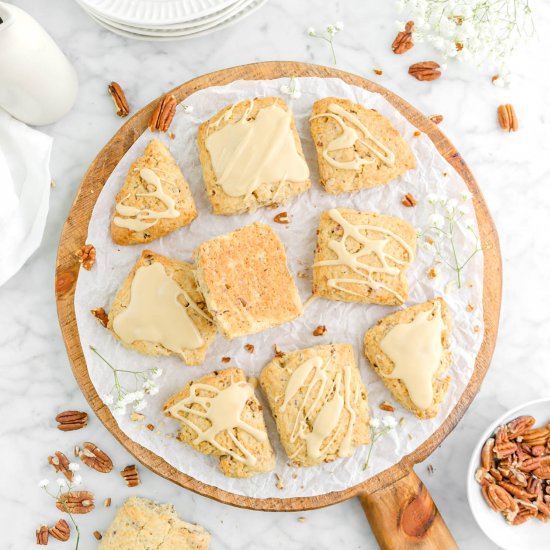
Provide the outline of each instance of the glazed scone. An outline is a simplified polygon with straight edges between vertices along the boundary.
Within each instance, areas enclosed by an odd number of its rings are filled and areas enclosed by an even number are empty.
[[[416,161],[408,145],[399,133],[386,118],[373,109],[368,109],[349,100],[330,97],[314,102],[310,124],[311,134],[317,151],[320,179],[321,183],[327,192],[334,194],[356,191],[389,183],[393,179],[416,167]]]
[[[367,392],[359,373],[352,346],[348,344],[332,344],[317,346],[285,354],[272,360],[261,372],[260,384],[268,399],[272,413],[275,419],[282,444],[293,466],[312,466],[352,455],[357,447],[370,443],[370,437]]]
[[[125,502],[118,510],[112,523],[104,533],[97,550],[208,550],[211,535],[201,526],[194,524],[190,524],[180,519],[173,505],[158,503],[144,498],[130,497]]]
[[[262,206],[284,204],[291,198],[310,188],[309,169],[305,160],[292,113],[286,103],[278,97],[248,99],[226,107],[200,126],[198,134],[198,147],[207,194],[215,214],[233,214],[253,211]]]
[[[397,401],[421,419],[427,419],[436,416],[449,386],[450,377],[446,374],[452,362],[452,354],[449,349],[452,324],[451,314],[445,301],[440,298],[435,299],[401,310],[382,319],[372,328],[366,332],[364,340],[364,352],[374,370],[392,393]]]
[[[253,387],[246,379],[244,372],[236,367],[219,371],[215,371],[185,385],[182,390],[168,399],[163,408],[166,416],[179,420],[181,426],[178,439],[204,454],[218,456],[220,469],[227,477],[248,478],[257,474],[271,471],[275,465],[275,455],[268,438],[261,406],[256,398]]]
[[[158,139],[153,139],[146,147],[143,155],[131,165],[122,188],[116,196],[116,202],[111,224],[112,239],[116,244],[125,245],[148,243],[192,222],[198,215],[188,184],[166,145]]]
[[[396,217],[369,212],[362,212],[345,208],[337,208],[325,211],[321,214],[313,270],[313,295],[328,299],[351,302],[374,303],[384,305],[400,305],[406,301],[408,293],[406,270],[414,260],[416,247],[416,229],[405,221]]]
[[[198,365],[203,363],[208,348],[217,332],[206,307],[204,299],[195,282],[191,265],[145,250],[117,293],[108,315],[108,327],[124,346],[146,355],[159,356],[178,355],[186,365]]]
[[[232,232],[204,242],[194,252],[196,280],[215,323],[222,334],[230,339],[252,334],[295,319],[302,314],[303,308],[297,289],[288,269],[284,247],[276,233],[267,224],[255,223]]]

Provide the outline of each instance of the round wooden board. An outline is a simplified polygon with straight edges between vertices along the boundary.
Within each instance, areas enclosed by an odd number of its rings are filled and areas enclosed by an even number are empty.
[[[111,413],[98,396],[90,380],[82,350],[74,311],[74,294],[80,265],[74,254],[86,241],[89,222],[96,200],[104,184],[119,161],[147,127],[152,111],[158,100],[153,101],[128,120],[101,151],[85,174],[61,234],[56,266],[56,294],[58,313],[61,329],[74,375],[91,407],[110,432],[144,465],[159,475],[195,492],[228,504],[253,509],[271,511],[294,511],[312,509],[334,504],[356,495],[371,493],[386,488],[409,474],[413,465],[424,460],[455,427],[478,391],[491,360],[497,336],[501,298],[501,259],[498,238],[495,227],[476,181],[459,153],[434,123],[405,101],[385,88],[356,75],[325,67],[294,62],[265,62],[226,69],[196,78],[172,90],[179,103],[194,92],[212,86],[224,85],[239,79],[258,80],[295,76],[336,77],[348,83],[382,95],[416,127],[428,135],[439,151],[460,174],[473,194],[474,205],[484,252],[484,288],[483,297],[485,332],[472,377],[462,396],[446,420],[436,432],[412,453],[404,457],[399,463],[364,482],[345,490],[312,497],[278,499],[274,498],[256,499],[234,494],[196,480],[177,470],[151,451],[137,444],[121,431]]]

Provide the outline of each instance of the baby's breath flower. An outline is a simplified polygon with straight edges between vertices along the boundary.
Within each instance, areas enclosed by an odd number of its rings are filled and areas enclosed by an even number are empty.
[[[448,213],[451,214],[454,212],[458,204],[458,201],[455,199],[449,199],[445,204],[445,208]]]
[[[429,220],[429,224],[434,227],[440,229],[444,226],[445,218],[440,214],[435,213],[430,216]]]
[[[475,226],[474,221],[473,219],[466,219],[462,221],[464,222],[463,223],[466,228],[470,230],[474,230]]]
[[[369,424],[371,427],[375,429],[380,427],[381,423],[381,422],[379,418],[374,417],[370,419]]]
[[[433,243],[432,243],[428,241],[424,241],[422,244],[422,248],[427,251],[432,251],[433,249]]]
[[[180,105],[182,110],[187,113],[191,113],[193,112],[194,108],[192,105],[188,105],[183,103],[183,104]]]
[[[434,205],[438,202],[439,198],[435,193],[429,193],[426,197],[426,199],[429,204]]]
[[[115,415],[121,416],[125,414],[126,412],[126,406],[120,402],[116,402],[112,409],[112,410]]]
[[[44,489],[49,485],[50,481],[47,479],[43,479],[39,481],[38,486],[43,489]]]
[[[156,367],[152,369],[151,368],[150,374],[152,379],[160,378],[158,377],[162,376],[163,370],[160,368]]]
[[[314,27],[309,27],[307,30],[307,34],[312,37],[316,36],[316,32]]]
[[[460,205],[457,209],[458,213],[462,216],[467,215],[470,211],[470,210],[467,206],[463,205]]]
[[[106,394],[101,396],[102,401],[106,404],[109,405],[113,404],[114,400],[114,396],[110,394]]]
[[[344,23],[341,21],[337,21],[334,26],[337,31],[342,31],[344,28]]]
[[[369,450],[366,461],[363,467],[363,470],[368,469],[370,458],[374,445],[378,439],[386,434],[391,430],[396,427],[397,423],[394,417],[390,415],[387,415],[380,419],[373,416],[369,421],[371,440]]]
[[[134,411],[138,412],[146,408],[147,407],[147,403],[146,401],[142,399],[143,400],[136,401],[133,406]]]
[[[63,478],[57,478],[56,481],[57,485],[61,488],[63,488],[67,487],[67,483],[65,479]]]
[[[70,462],[68,466],[68,469],[73,472],[80,470],[80,466],[79,464],[74,462]]]
[[[337,63],[335,51],[334,46],[334,38],[337,33],[343,30],[344,26],[343,22],[339,21],[334,24],[327,24],[324,34],[318,34],[313,27],[309,27],[307,31],[309,36],[323,40],[329,43],[333,59],[333,64],[336,65]]]
[[[470,200],[473,196],[473,194],[468,190],[466,190],[461,193],[461,199],[466,202],[466,201]]]
[[[326,28],[326,32],[330,35],[334,35],[337,31],[334,25],[328,25]]]
[[[390,429],[394,428],[397,424],[396,420],[393,416],[387,415],[383,417],[382,422],[385,427]]]
[[[76,475],[73,477],[72,484],[73,486],[77,486],[81,485],[82,481],[82,476],[80,475]]]
[[[421,237],[423,235],[423,231],[422,228],[418,227],[416,229],[416,235],[417,237]]]

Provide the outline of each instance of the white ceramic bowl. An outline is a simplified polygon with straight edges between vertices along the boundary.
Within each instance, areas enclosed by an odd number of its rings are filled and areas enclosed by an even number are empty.
[[[480,457],[481,449],[486,440],[492,435],[497,427],[521,415],[532,415],[537,421],[536,426],[545,425],[550,419],[550,397],[528,402],[509,411],[491,423],[481,436],[473,451],[467,473],[467,494],[470,507],[476,521],[485,534],[495,543],[505,550],[548,550],[550,546],[550,523],[545,524],[537,520],[531,520],[519,526],[508,525],[501,514],[494,512],[488,505],[482,495],[480,486],[474,478],[475,472],[480,465]]]

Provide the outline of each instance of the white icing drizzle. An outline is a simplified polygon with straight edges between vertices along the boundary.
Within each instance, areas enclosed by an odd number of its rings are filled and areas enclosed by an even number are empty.
[[[359,119],[356,115],[347,111],[337,104],[330,104],[328,108],[328,112],[312,116],[309,120],[325,117],[333,118],[341,128],[342,133],[329,142],[323,151],[323,158],[332,166],[339,169],[360,170],[362,165],[371,164],[375,161],[373,157],[362,158],[353,148],[355,143],[359,142],[368,149],[371,154],[388,166],[393,166],[395,163],[395,154],[380,141],[376,139],[364,124]],[[337,160],[329,154],[338,151],[346,149],[351,149],[353,153],[353,159],[344,161]],[[344,121],[351,123],[355,128],[346,124]],[[357,128],[362,134],[361,138],[357,130]]]
[[[123,342],[130,344],[136,341],[144,341],[156,343],[175,353],[181,353],[185,350],[200,348],[204,343],[202,336],[189,315],[187,309],[189,307],[204,314],[185,291],[167,274],[162,264],[157,261],[147,266],[142,266],[136,271],[131,287],[130,301],[126,309],[116,316],[113,322],[113,329]],[[180,301],[180,296],[186,300],[187,306],[183,305]]]
[[[285,389],[284,399],[280,410],[282,414],[292,399],[301,399],[293,425],[290,436],[289,441],[294,444],[299,438],[306,447],[307,455],[315,459],[321,459],[326,456],[331,445],[336,438],[338,425],[344,408],[350,413],[346,432],[338,449],[338,456],[343,457],[350,456],[353,452],[352,438],[356,417],[352,404],[357,399],[357,390],[351,386],[351,365],[344,366],[344,379],[342,385],[342,373],[338,371],[329,389],[330,380],[323,359],[319,357],[313,357],[297,367],[292,374]],[[298,395],[302,387],[306,388],[301,398]],[[299,447],[290,458],[296,456],[302,447]],[[328,442],[324,443],[329,438]]]
[[[378,273],[398,276],[401,270],[398,266],[389,265],[389,261],[405,268],[414,261],[414,253],[412,249],[401,237],[390,230],[383,227],[369,224],[355,225],[345,219],[338,209],[329,209],[329,217],[338,224],[343,228],[343,235],[340,241],[333,239],[329,240],[328,247],[337,254],[337,259],[317,261],[314,266],[328,266],[345,265],[364,279],[357,279],[342,277],[329,279],[327,286],[356,296],[365,297],[361,294],[341,286],[347,283],[365,285],[375,290],[383,289],[391,293],[403,303],[406,299],[393,289],[379,281],[374,280],[373,275]],[[391,255],[384,250],[390,238],[372,239],[363,234],[362,231],[370,231],[379,233],[395,240],[406,252],[408,257],[407,261],[403,261]],[[346,242],[349,237],[358,242],[361,246],[357,252],[351,252],[347,249]],[[381,265],[372,265],[360,260],[374,253]]]
[[[433,404],[433,376],[439,367],[443,351],[442,336],[445,326],[441,314],[441,307],[440,302],[436,301],[433,308],[428,311],[418,313],[412,322],[405,324],[397,324],[389,331],[380,343],[381,350],[393,361],[395,366],[391,374],[385,376],[392,379],[400,379],[405,385],[412,401],[419,409],[426,409]]]
[[[168,194],[163,189],[161,180],[155,172],[149,168],[144,168],[140,170],[139,176],[148,184],[154,186],[154,191],[145,193],[136,193],[136,197],[155,197],[166,206],[166,210],[160,211],[153,210],[146,208],[142,209],[135,207],[122,204],[131,196],[128,193],[115,207],[116,213],[120,215],[114,217],[113,222],[116,226],[126,228],[133,231],[143,231],[157,224],[160,219],[171,219],[176,218],[181,214],[176,208],[176,201]]]
[[[276,194],[285,182],[303,182],[309,177],[309,169],[305,160],[298,152],[291,125],[292,121],[291,113],[274,104],[259,110],[255,118],[248,120],[253,108],[253,100],[239,121],[229,122],[233,112],[234,105],[208,127],[206,145],[218,183],[226,194],[232,197],[248,197],[263,183],[279,183]],[[223,128],[217,129],[222,120],[228,123]]]
[[[171,416],[178,419],[195,431],[197,435],[193,442],[197,445],[204,441],[209,443],[225,455],[229,455],[238,462],[251,466],[256,465],[257,459],[236,437],[234,430],[239,429],[247,433],[262,443],[267,440],[266,432],[251,426],[242,420],[242,417],[247,401],[254,398],[254,391],[252,385],[246,382],[236,382],[221,390],[208,384],[192,383],[190,387],[190,396],[178,402],[168,409]],[[240,453],[223,446],[216,437],[225,431]],[[189,414],[208,420],[210,426],[204,431],[189,419]],[[202,396],[198,392],[203,392]]]

